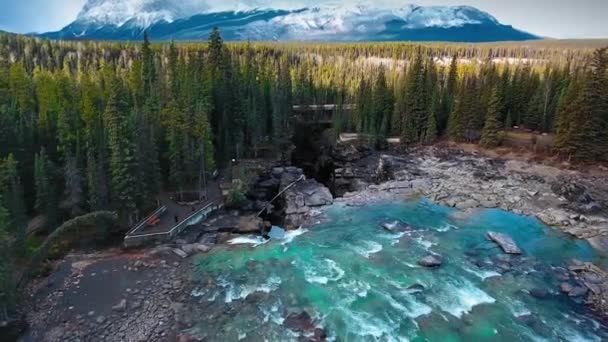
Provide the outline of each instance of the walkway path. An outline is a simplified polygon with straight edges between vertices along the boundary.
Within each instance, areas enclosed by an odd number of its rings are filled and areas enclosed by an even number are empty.
[[[207,194],[207,200],[191,205],[181,205],[172,199],[168,193],[161,193],[158,198],[160,205],[157,209],[136,225],[125,235],[125,245],[133,245],[126,242],[129,240],[137,237],[148,236],[155,236],[169,238],[169,235],[175,227],[182,225],[185,221],[190,219],[195,214],[206,208],[222,204],[223,200],[218,182],[213,182],[209,184]]]

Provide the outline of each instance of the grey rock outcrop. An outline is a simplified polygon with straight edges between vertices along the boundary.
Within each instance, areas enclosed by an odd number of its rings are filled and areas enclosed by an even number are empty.
[[[312,215],[311,211],[315,208],[332,204],[334,200],[332,194],[329,189],[322,184],[313,179],[306,179],[303,170],[300,168],[290,166],[286,167],[275,167],[267,174],[261,177],[260,181],[255,186],[255,191],[260,191],[264,193],[264,200],[269,201],[276,195],[283,191],[282,195],[273,204],[275,208],[280,208],[284,211],[286,224],[286,228],[296,228],[306,222]],[[257,228],[261,222],[256,223],[253,218],[239,224],[239,233],[260,231],[261,228]]]
[[[417,262],[420,266],[429,267],[438,267],[442,265],[442,260],[438,257],[433,255],[429,255],[422,258]]]
[[[333,197],[329,189],[315,180],[311,179],[307,179],[298,183],[284,193],[283,198],[287,224],[293,227],[297,227],[303,224],[310,217],[310,213],[313,208],[333,204]]]
[[[513,239],[505,234],[490,231],[487,233],[487,237],[498,245],[505,253],[510,254],[521,254],[522,252],[520,248],[516,244]]]

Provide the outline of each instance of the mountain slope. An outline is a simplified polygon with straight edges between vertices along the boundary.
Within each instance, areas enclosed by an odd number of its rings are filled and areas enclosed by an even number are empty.
[[[205,40],[213,26],[218,26],[226,40],[309,41],[449,41],[475,42],[536,39],[536,36],[499,23],[492,15],[469,6],[424,6],[409,5],[399,8],[376,8],[365,5],[328,5],[321,7],[290,10],[276,9],[249,9],[241,11],[208,11],[190,5],[176,4],[166,0],[89,0],[75,21],[58,32],[44,33],[43,37],[62,39],[88,39],[137,40],[142,38],[145,29],[153,40]]]

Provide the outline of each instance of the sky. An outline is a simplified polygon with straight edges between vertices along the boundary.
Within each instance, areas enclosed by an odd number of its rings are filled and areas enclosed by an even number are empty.
[[[542,36],[556,38],[608,38],[608,0],[411,0],[366,0],[398,7],[410,3],[421,5],[468,5],[476,7],[493,15],[502,23],[512,25],[516,28]],[[0,0],[0,30],[23,33],[52,31],[60,29],[75,19],[86,0]],[[330,2],[334,3],[342,1],[349,2],[354,0],[224,0],[220,2],[223,10],[227,8],[258,7],[293,8]],[[214,8],[218,2],[217,0],[181,0],[189,3],[200,2],[204,4],[202,8]],[[154,0],[122,0],[126,1],[156,1]]]

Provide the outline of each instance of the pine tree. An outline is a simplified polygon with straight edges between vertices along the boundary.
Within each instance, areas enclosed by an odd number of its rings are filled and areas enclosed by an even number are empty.
[[[405,146],[405,147],[409,147],[419,142],[418,141],[416,127],[414,126],[415,120],[407,116],[412,114],[406,114],[403,119],[401,137],[401,144]]]
[[[437,122],[436,117],[433,111],[429,111],[429,115],[427,119],[425,133],[423,142],[426,144],[433,144],[437,139],[438,134],[437,127]]]
[[[35,207],[37,211],[45,217],[47,228],[51,231],[55,229],[58,222],[57,196],[52,167],[44,148],[36,155],[35,162],[35,178],[36,196]]]
[[[178,52],[173,40],[169,46],[168,61],[167,72],[168,70],[169,85],[170,95],[173,100],[177,100],[180,94],[179,92],[180,88],[180,78],[178,72]]]
[[[0,294],[3,294],[0,297],[0,320],[5,321],[9,319],[8,314],[14,310],[15,304],[15,286],[13,282],[14,273],[13,275],[12,248],[12,239],[9,233],[9,214],[7,210],[2,204],[5,201],[0,193]]]
[[[582,126],[580,131],[573,137],[575,148],[574,154],[577,159],[591,161],[605,160],[608,159],[608,53],[608,48],[603,48],[595,51],[592,57],[585,76],[582,91],[579,97],[579,108],[580,114],[578,118],[582,119]]]
[[[154,62],[155,58],[154,53],[151,48],[148,33],[147,31],[144,31],[144,41],[142,47],[142,52],[141,75],[143,82],[143,90],[142,94],[143,98],[147,100],[155,92],[154,88],[156,85],[156,77],[155,64]]]
[[[542,86],[539,86],[535,92],[534,96],[531,101],[528,107],[527,114],[525,118],[524,123],[525,127],[534,130],[538,129],[542,124],[545,108],[545,104],[543,88]]]
[[[394,109],[394,101],[387,86],[384,69],[381,66],[373,90],[373,111],[371,116],[370,129],[369,128],[370,133],[374,135],[379,142],[384,141],[388,132],[388,122],[389,122]]]
[[[59,98],[60,96],[53,74],[48,71],[37,69],[34,73],[34,77],[36,88],[36,93],[38,100],[38,111],[37,132],[41,143],[52,157],[56,157],[57,143],[57,125],[59,112],[61,111]]]
[[[105,109],[104,118],[108,132],[110,155],[111,192],[116,207],[123,216],[129,218],[130,223],[134,222],[138,217],[136,202],[141,195],[137,191],[138,187],[138,182],[146,180],[137,179],[136,159],[134,155],[134,146],[132,142],[131,129],[126,111],[126,102],[119,96],[123,92],[118,80],[115,80],[111,86],[109,99]]]
[[[450,114],[454,111],[454,104],[455,98],[457,94],[457,82],[458,62],[457,55],[454,55],[452,58],[449,69],[445,86],[442,92],[441,100],[439,109],[437,115],[437,124],[440,133],[445,131],[448,127],[448,123]]]
[[[456,141],[460,142],[465,141],[466,137],[465,133],[466,127],[467,115],[466,111],[469,104],[466,84],[469,83],[468,80],[463,80],[459,90],[459,92],[455,100],[454,109],[450,115],[448,129],[450,138]]]
[[[391,121],[391,134],[398,137],[401,133],[402,129],[401,125],[403,120],[402,118],[402,114],[405,113],[406,105],[405,97],[407,82],[406,84],[407,76],[405,69],[399,76],[394,87],[395,108],[392,114]]]
[[[427,106],[425,74],[425,70],[421,53],[419,50],[408,72],[408,78],[406,90],[406,102],[404,120],[412,121],[407,123],[402,123],[402,127],[403,127],[410,131],[405,135],[410,135],[414,132],[415,141],[419,142],[420,141],[425,128],[425,121],[427,117]]]
[[[165,110],[165,116],[168,120],[166,131],[166,135],[168,146],[168,154],[167,158],[169,162],[169,181],[173,188],[178,191],[183,191],[185,186],[184,159],[183,151],[184,145],[184,136],[185,124],[183,114],[179,108],[176,101],[171,101]]]
[[[217,70],[220,66],[222,62],[224,52],[223,49],[223,41],[218,27],[214,27],[211,32],[208,40],[209,50],[209,63],[212,69],[213,70]]]
[[[438,136],[438,132],[436,114],[440,105],[438,92],[434,91],[431,102],[431,107],[428,112],[428,116],[426,121],[426,125],[423,142],[426,144],[432,144],[436,141]]]
[[[360,81],[357,98],[358,98],[357,104],[356,115],[356,127],[357,131],[361,132],[370,133],[371,128],[373,105],[372,91],[369,86],[366,80],[363,77]]]
[[[555,126],[556,137],[555,146],[555,150],[559,153],[565,156],[570,156],[572,153],[572,146],[569,144],[572,139],[571,135],[575,130],[570,128],[575,124],[575,117],[578,105],[577,101],[580,91],[580,81],[576,74],[575,77],[570,81],[568,86],[563,92],[558,108],[558,114]]]
[[[12,228],[10,232],[15,236],[14,247],[15,252],[19,255],[25,254],[25,244],[27,220],[23,189],[20,178],[16,160],[12,154],[3,160],[0,160],[0,198],[5,198],[4,203],[0,202],[0,206],[2,206],[8,210],[8,219]]]
[[[277,85],[274,91],[273,118],[273,124],[272,131],[275,140],[285,139],[289,133],[289,118],[291,117],[292,105],[292,85],[289,66],[286,59],[282,59],[279,64],[279,68],[276,83]]]
[[[482,146],[490,148],[498,146],[500,142],[499,131],[500,124],[499,119],[499,113],[500,101],[498,91],[496,88],[494,88],[491,95],[488,106],[488,110],[486,115],[485,124],[483,129],[480,143]]]
[[[608,57],[605,49],[598,49],[593,55],[580,78],[572,80],[564,97],[560,104],[557,125],[556,150],[571,158],[587,161],[605,160],[608,152],[608,103],[606,99],[606,94],[608,90],[608,81],[607,77]]]

